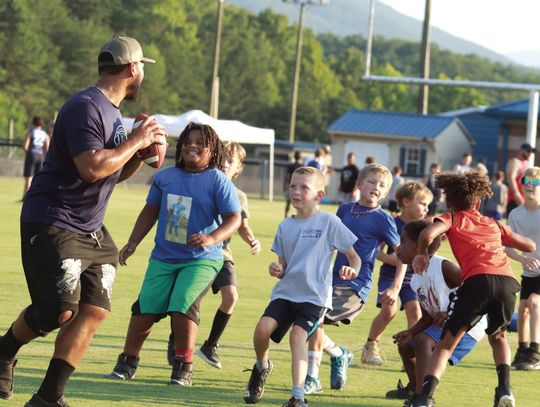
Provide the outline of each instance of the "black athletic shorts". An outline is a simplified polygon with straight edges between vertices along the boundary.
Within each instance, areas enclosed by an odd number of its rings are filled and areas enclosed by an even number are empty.
[[[21,223],[21,246],[23,267],[32,303],[47,302],[83,303],[97,306],[109,310],[113,284],[116,274],[118,251],[110,235],[105,227],[92,234],[79,234],[50,225],[31,223]]]
[[[24,163],[23,176],[26,177],[32,177],[36,175],[41,169],[43,164],[43,155],[41,154],[27,153],[25,157]]]
[[[270,302],[264,312],[263,316],[269,317],[277,321],[278,326],[272,334],[271,339],[276,343],[280,343],[282,339],[293,324],[297,325],[303,329],[308,333],[308,337],[316,330],[325,314],[326,308],[308,302],[298,303],[283,299],[277,299]]]
[[[520,300],[525,300],[529,298],[531,294],[540,294],[540,276],[536,277],[530,277],[522,276],[521,287],[522,285],[520,296]]]
[[[234,263],[231,261],[225,260],[221,269],[212,284],[212,291],[214,295],[219,292],[220,288],[229,285],[237,286],[237,281],[235,272],[234,267]]]
[[[466,279],[451,299],[448,309],[448,318],[444,326],[441,336],[442,338],[448,329],[455,336],[462,327],[472,328],[486,313],[488,317],[488,325],[485,332],[489,335],[506,330],[511,321],[515,306],[517,292],[520,290],[520,286],[515,278],[507,276],[488,274],[480,274]]]

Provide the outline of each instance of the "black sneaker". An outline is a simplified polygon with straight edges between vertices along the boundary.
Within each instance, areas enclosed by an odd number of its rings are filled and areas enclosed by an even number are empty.
[[[171,377],[171,380],[169,384],[174,385],[185,387],[192,387],[192,363],[181,362],[177,360],[174,361]]]
[[[511,387],[505,388],[500,386],[495,389],[494,403],[494,407],[515,407],[515,399]]]
[[[385,397],[388,399],[399,399],[404,400],[408,398],[411,392],[414,393],[412,389],[411,390],[408,383],[407,386],[403,386],[402,382],[399,378],[398,381],[396,389],[391,390],[387,392]]]
[[[526,362],[527,358],[527,353],[528,349],[522,349],[518,348],[515,355],[514,360],[511,364],[511,367],[518,369],[518,366],[523,363]]]
[[[217,349],[218,345],[212,346],[208,345],[208,341],[205,341],[203,345],[198,349],[197,348],[196,354],[201,358],[207,363],[219,369],[223,368],[221,362],[217,353]]]
[[[13,396],[13,384],[14,382],[13,377],[14,369],[16,365],[17,361],[16,359],[8,359],[0,358],[0,399],[10,400]]]
[[[139,358],[131,356],[126,355],[122,353],[119,356],[116,364],[112,372],[106,377],[111,379],[120,380],[130,380],[134,378],[139,361]]]
[[[38,394],[34,394],[30,400],[26,403],[25,403],[24,407],[69,407],[69,405],[62,395],[57,401],[53,402],[47,401],[42,399]]]
[[[174,337],[172,331],[169,336],[167,350],[167,360],[169,365],[172,366],[174,365],[175,357],[176,350],[175,349]]]
[[[284,407],[308,407],[308,403],[307,399],[301,400],[294,397],[292,397],[288,400],[289,401],[281,406]]]
[[[273,363],[270,361],[268,361],[269,367],[259,372],[256,363],[251,370],[251,375],[245,390],[244,399],[245,403],[250,404],[254,404],[258,402],[262,397],[264,393],[264,388],[266,381],[268,377],[271,373],[273,369]],[[248,368],[244,371],[250,371]]]
[[[540,369],[540,353],[537,352],[530,348],[529,348],[525,354],[525,358],[522,362],[517,364],[516,367],[517,370],[532,371]]]
[[[412,405],[414,407],[434,407],[434,400],[424,395],[418,395],[415,399]]]

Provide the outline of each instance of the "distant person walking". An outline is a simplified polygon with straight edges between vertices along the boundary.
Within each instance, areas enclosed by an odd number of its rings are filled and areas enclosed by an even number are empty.
[[[483,210],[485,215],[496,220],[502,220],[506,212],[508,200],[508,187],[503,183],[504,179],[504,172],[499,170],[495,172],[492,180],[491,187],[493,195],[485,200],[483,206]]]
[[[438,163],[431,163],[429,170],[431,172],[424,177],[424,183],[427,187],[433,194],[433,199],[428,208],[428,216],[433,216],[438,212],[440,204],[442,203],[443,199],[442,191],[435,186],[435,176],[441,172],[441,165]]]
[[[513,209],[523,204],[525,200],[522,191],[521,179],[525,171],[530,167],[529,160],[531,154],[535,153],[536,149],[532,147],[528,142],[521,145],[517,156],[511,159],[507,162],[505,174],[508,187],[509,188],[508,195],[507,217]]]
[[[473,170],[471,166],[472,160],[472,154],[468,152],[467,152],[462,155],[462,157],[460,163],[456,164],[453,170],[454,172],[459,174],[463,174],[469,171]]]
[[[44,122],[43,117],[35,116],[32,121],[33,127],[26,133],[23,145],[23,149],[26,153],[25,157],[23,174],[24,178],[24,183],[23,198],[30,186],[33,176],[39,172],[43,165],[43,160],[48,150],[50,138],[44,129]]]
[[[339,188],[340,194],[340,203],[349,203],[355,201],[359,199],[355,196],[356,188],[356,182],[359,173],[359,169],[356,165],[356,157],[355,153],[351,152],[347,154],[347,165],[340,170],[338,170],[340,173],[340,184]]]

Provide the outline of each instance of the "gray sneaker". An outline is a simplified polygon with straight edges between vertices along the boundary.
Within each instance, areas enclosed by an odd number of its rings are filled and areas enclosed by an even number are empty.
[[[16,359],[6,359],[0,358],[0,399],[10,400],[13,396],[13,377],[14,369],[16,365],[17,361]]]
[[[131,356],[126,355],[122,353],[118,357],[117,362],[112,372],[106,377],[111,379],[118,380],[130,380],[134,378],[139,361],[139,358]]]

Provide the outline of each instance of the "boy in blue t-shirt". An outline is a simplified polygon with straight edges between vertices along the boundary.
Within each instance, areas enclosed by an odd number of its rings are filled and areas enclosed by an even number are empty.
[[[381,208],[379,202],[386,197],[392,182],[392,173],[384,166],[375,162],[362,167],[358,177],[358,186],[361,197],[359,201],[341,205],[336,214],[358,239],[354,245],[355,250],[362,262],[360,271],[356,278],[348,281],[341,279],[338,273],[342,266],[348,265],[348,259],[339,252],[334,263],[333,276],[332,310],[325,315],[325,323],[335,325],[340,323],[349,324],[359,314],[367,300],[372,284],[374,264],[382,243],[386,243],[390,247],[396,248],[399,244],[399,238],[394,220],[391,215]],[[322,388],[319,378],[319,370],[323,350],[331,356],[331,376],[330,380],[332,389],[343,389],[347,379],[347,369],[353,358],[352,352],[335,344],[324,332],[322,324],[309,341],[308,370],[305,385],[306,394],[321,392]],[[387,289],[382,295],[382,301],[394,304],[400,288],[396,290]],[[406,268],[398,262],[395,280],[402,281]]]
[[[176,350],[170,385],[192,386],[192,359],[199,322],[199,303],[223,265],[222,242],[230,237],[240,225],[240,209],[234,185],[220,169],[223,161],[223,146],[214,130],[208,125],[190,123],[179,137],[176,150],[176,165],[162,170],[156,174],[148,195],[146,204],[139,215],[127,244],[119,252],[119,263],[125,265],[128,258],[157,221],[155,243],[138,299],[132,306],[132,314],[123,351],[119,356],[117,363],[109,377],[113,379],[128,380],[134,377],[138,363],[140,351],[155,322],[165,314],[171,315]],[[181,211],[170,210],[181,201],[183,207]],[[171,217],[176,211],[175,224],[171,230]]]

